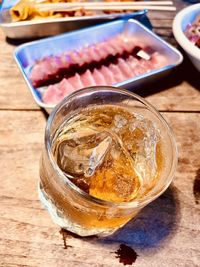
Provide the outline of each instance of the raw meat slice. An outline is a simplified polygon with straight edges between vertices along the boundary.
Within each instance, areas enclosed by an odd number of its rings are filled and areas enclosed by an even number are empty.
[[[97,51],[94,45],[87,48],[87,53],[90,59],[90,62],[94,61],[98,61],[97,62],[101,60],[101,56],[100,55]]]
[[[123,35],[119,35],[116,39],[116,43],[117,45],[122,47],[124,51],[131,52],[135,46],[135,43],[132,38],[130,38],[127,36]]]
[[[82,60],[82,54],[80,54],[80,53],[76,51],[73,51],[69,53],[70,59],[70,63],[72,64],[76,64],[81,66],[82,65],[84,60]]]
[[[132,77],[133,77],[133,73],[132,70],[128,64],[121,58],[118,59],[118,64],[117,64],[126,79],[128,79]]]
[[[107,55],[113,55],[113,56],[117,54],[116,48],[115,50],[112,46],[110,46],[108,42],[102,44],[102,49],[104,49],[107,53]]]
[[[122,54],[124,50],[122,46],[118,44],[118,41],[117,43],[116,38],[109,40],[108,42],[111,47],[117,52],[115,53]]]
[[[87,70],[86,72],[81,75],[81,80],[84,86],[82,87],[96,86],[96,83],[93,77],[91,72],[89,71],[91,70]]]
[[[41,65],[43,64],[38,64],[34,66],[33,67],[31,71],[30,78],[30,79],[32,82],[35,87],[36,80],[37,81],[44,80],[46,77],[47,76],[45,68]]]
[[[50,74],[54,73],[55,65],[53,63],[53,58],[49,57],[51,58],[48,58],[48,60],[41,62],[40,66],[45,70],[45,76],[52,75]]]
[[[153,65],[153,69],[154,67],[155,69],[163,67],[167,65],[167,60],[165,56],[158,52],[155,52],[152,54],[151,61]]]
[[[114,77],[113,73],[110,71],[108,67],[102,66],[100,70],[99,68],[99,70],[104,77],[107,84],[107,85],[111,85],[117,83],[117,82]]]
[[[114,78],[116,81],[117,82],[121,82],[125,80],[126,78],[121,71],[117,65],[111,64],[109,65],[109,69],[113,74]]]
[[[74,88],[70,85],[66,79],[63,79],[60,83],[53,85],[48,86],[48,87],[44,93],[42,97],[43,102],[47,104],[56,104],[60,101],[67,95],[73,92],[74,90]]]
[[[69,53],[65,53],[60,56],[60,60],[61,64],[60,63],[60,68],[67,68],[72,64],[71,57],[70,58]]]
[[[143,67],[143,73],[146,73],[152,70],[153,69],[153,65],[150,60],[141,59],[140,61],[140,65],[142,69]]]
[[[98,43],[96,46],[97,53],[100,55],[101,59],[105,59],[109,54],[108,50],[106,49],[105,48],[107,44],[106,42],[101,42],[103,43]]]
[[[134,58],[133,56],[129,56],[127,60],[126,61],[127,63],[130,67],[132,71],[132,74],[135,75],[136,75],[136,70],[139,64],[138,63],[138,59]]]
[[[92,74],[93,74],[93,77],[95,81],[96,85],[107,85],[106,81],[105,81],[104,77],[101,73],[100,71],[95,68]]]
[[[42,97],[43,102],[47,104],[57,104],[64,96],[62,91],[60,91],[57,85],[52,85],[48,86],[48,87],[44,93]]]
[[[92,60],[89,50],[91,49],[88,47],[86,47],[80,50],[80,56],[82,60],[84,63],[88,63],[92,61]]]
[[[62,62],[60,57],[56,56],[55,57],[51,57],[50,63],[52,68],[51,69],[51,73],[53,74],[60,68],[62,68]]]
[[[39,62],[38,61],[36,65],[34,65],[31,71],[30,78],[33,83],[34,86],[36,86],[39,81],[42,81],[47,79],[49,75],[53,75],[60,69],[64,68],[69,67],[70,64],[69,57],[70,56],[62,55],[62,57],[57,57],[59,56],[52,57],[54,56],[45,59]]]
[[[77,89],[71,85],[73,84],[70,84],[68,80],[64,78],[59,84],[59,89],[65,93],[67,94],[71,93]]]
[[[84,85],[81,80],[80,75],[76,73],[75,75],[69,78],[68,77],[68,81],[75,89],[76,90],[83,88],[84,88]]]
[[[131,68],[132,72],[132,77],[138,76],[144,73],[145,71],[143,67],[141,65],[141,60],[139,60],[133,57],[134,56],[129,56],[127,60],[126,61],[127,65]]]

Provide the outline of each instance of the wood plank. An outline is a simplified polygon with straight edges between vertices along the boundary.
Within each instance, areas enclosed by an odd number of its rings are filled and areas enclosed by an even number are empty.
[[[193,87],[189,82],[182,82],[178,85],[172,85],[174,86],[168,89],[159,91],[160,86],[165,86],[165,83],[168,83],[170,80],[170,76],[165,79],[167,80],[159,81],[154,85],[151,85],[144,89],[139,94],[146,97],[147,100],[159,110],[162,111],[199,111],[200,109],[200,93],[198,89]],[[172,73],[171,75],[176,75]],[[158,84],[160,82],[162,85]]]
[[[138,255],[134,266],[149,267],[149,266],[162,267],[170,266],[177,267],[189,266],[198,267],[200,260],[200,251],[199,247],[200,239],[200,200],[195,199],[193,190],[195,181],[200,180],[200,166],[199,162],[200,146],[200,113],[162,113],[172,127],[176,136],[179,152],[179,163],[173,184],[163,195],[147,207],[133,220],[126,226],[112,236],[102,239],[94,237],[86,238],[78,238],[67,233],[66,242],[71,246],[64,250],[63,239],[59,227],[53,224],[50,218],[40,203],[37,196],[38,166],[43,140],[45,117],[40,111],[0,111],[0,162],[1,176],[0,199],[0,266],[4,267],[31,266],[53,267],[66,266],[70,267],[79,266],[85,267],[94,266],[98,267],[123,266],[116,257],[115,253],[120,244],[124,243],[133,248]]]
[[[160,29],[160,27],[164,28],[171,29],[172,25],[172,19],[162,19],[162,20],[157,17],[158,18],[151,18],[150,16],[149,20],[150,18],[150,23],[152,24],[153,28],[159,27]]]
[[[153,11],[149,11],[148,13],[148,17],[150,17],[150,19],[160,19],[161,22],[164,19],[169,19],[173,20],[176,13],[177,13],[182,9],[188,6],[189,5],[190,5],[189,1],[184,1],[174,0],[173,3],[176,8],[176,11],[174,12],[168,12],[170,11],[166,12]]]
[[[14,50],[15,46],[6,42],[4,35],[0,28],[0,56],[1,60],[0,71],[0,86],[1,90],[0,99],[0,109],[25,109],[23,108],[31,109],[39,109],[35,103],[30,92],[28,90],[24,80],[14,60],[13,55]]]

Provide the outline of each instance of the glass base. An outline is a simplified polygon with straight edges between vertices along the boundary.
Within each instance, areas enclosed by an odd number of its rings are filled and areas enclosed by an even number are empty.
[[[96,235],[104,237],[112,234],[117,230],[120,228],[109,229],[111,228],[85,228],[71,220],[67,217],[63,217],[61,212],[58,209],[48,197],[44,190],[43,191],[39,183],[38,189],[39,197],[39,198],[42,203],[49,213],[54,223],[65,229],[78,235],[83,237],[86,236]]]

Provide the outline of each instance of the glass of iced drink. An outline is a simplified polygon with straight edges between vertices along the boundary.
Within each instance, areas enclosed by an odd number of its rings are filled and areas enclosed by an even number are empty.
[[[105,236],[111,234],[129,221],[146,205],[155,199],[166,190],[173,178],[177,162],[177,151],[175,142],[172,132],[163,117],[144,99],[132,93],[122,89],[111,87],[92,87],[75,92],[64,99],[52,112],[48,120],[45,133],[45,144],[41,160],[39,192],[40,199],[48,210],[54,222],[64,228],[81,236],[96,235]]]

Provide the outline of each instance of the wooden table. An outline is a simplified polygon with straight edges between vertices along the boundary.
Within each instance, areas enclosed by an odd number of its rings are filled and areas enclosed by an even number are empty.
[[[47,212],[38,200],[37,185],[39,177],[38,168],[43,139],[46,116],[35,103],[13,59],[12,54],[16,43],[10,40],[6,41],[4,35],[0,32],[0,55],[1,60],[0,71],[0,203],[0,266],[9,267],[24,266],[52,266],[71,267],[79,266],[83,267],[96,266],[123,266],[116,257],[116,252],[121,244],[125,244],[132,248],[138,255],[133,266],[144,267],[151,266],[168,267],[175,266],[194,267],[200,266],[200,91],[200,82],[199,75],[187,59],[178,69],[167,78],[139,92],[161,112],[173,129],[178,144],[179,156],[179,162],[174,181],[168,190],[154,202],[145,208],[138,216],[122,229],[112,236],[102,239],[96,237],[80,238],[60,230],[51,220]],[[176,46],[171,30],[173,13],[160,13],[150,12],[149,17],[155,31]],[[185,5],[177,1],[178,10]]]

